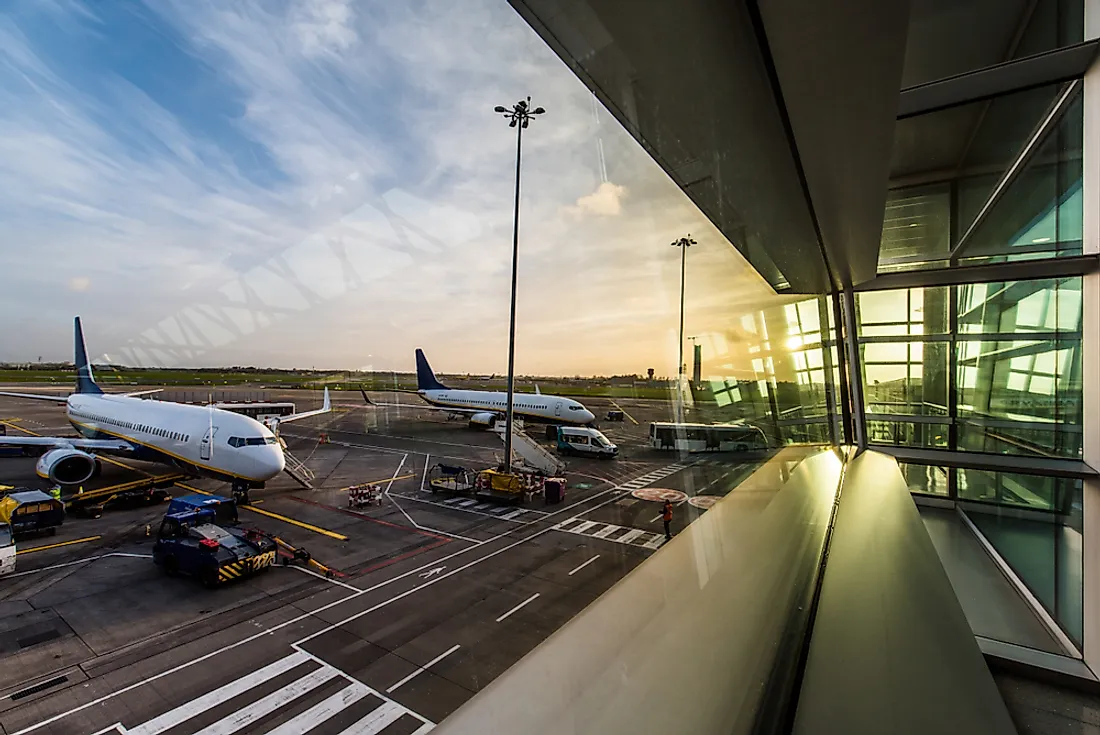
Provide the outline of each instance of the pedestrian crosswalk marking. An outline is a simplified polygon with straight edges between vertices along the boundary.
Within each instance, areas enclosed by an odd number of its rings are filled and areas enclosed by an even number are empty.
[[[558,524],[554,528],[558,530],[608,541],[653,549],[660,545],[663,536],[649,531],[611,524],[588,521],[578,524],[573,523],[579,519],[573,518]]]
[[[251,691],[294,669],[316,663],[317,668],[304,672],[299,678],[255,701],[239,708],[200,730],[187,730],[198,735],[232,735],[252,726],[259,720],[288,707],[295,707],[300,703],[312,705],[279,726],[267,731],[267,735],[303,735],[313,732],[332,718],[356,704],[362,711],[376,699],[378,705],[353,725],[343,731],[341,735],[376,735],[397,720],[407,715],[421,723],[413,735],[423,735],[435,727],[433,723],[383,694],[305,652],[297,651],[285,657],[196,698],[133,728],[119,730],[130,735],[157,735],[181,726],[211,710]],[[319,698],[325,683],[341,678],[347,684],[334,694]],[[309,702],[310,697],[320,701]]]
[[[627,533],[617,539],[619,542],[629,544],[633,543],[635,539],[647,534],[646,531],[639,529],[630,529]]]
[[[506,514],[499,516],[502,518],[507,520],[511,520],[525,513],[525,510],[514,510]]]

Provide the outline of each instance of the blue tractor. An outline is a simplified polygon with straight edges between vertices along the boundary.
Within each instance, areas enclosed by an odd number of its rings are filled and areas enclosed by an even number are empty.
[[[160,527],[153,551],[154,562],[170,576],[185,574],[195,577],[207,587],[212,587],[254,574],[273,565],[276,559],[277,547],[274,540],[258,531],[238,527],[236,503],[233,499],[219,496],[188,495],[172,500]]]

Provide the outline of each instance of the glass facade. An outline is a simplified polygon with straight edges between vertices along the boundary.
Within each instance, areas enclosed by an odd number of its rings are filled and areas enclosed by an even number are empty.
[[[864,390],[870,443],[1042,457],[1079,458],[1082,454],[1081,277],[975,284],[860,293],[856,295]]]
[[[1073,92],[1064,100],[1068,84],[1054,84],[902,119],[897,124],[879,259],[879,272],[1068,256],[1081,254],[1083,109],[1080,93]]]

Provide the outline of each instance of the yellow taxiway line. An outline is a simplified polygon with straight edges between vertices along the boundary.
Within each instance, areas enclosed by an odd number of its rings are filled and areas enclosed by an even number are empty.
[[[19,555],[78,544],[94,541],[101,539],[100,535],[88,537],[41,546],[21,549],[17,549],[17,555]]]
[[[308,530],[341,541],[347,541],[348,537],[344,535],[276,513],[254,507],[250,505],[242,505],[238,507]],[[192,486],[177,482],[177,486],[190,491],[205,495],[213,495],[213,493],[196,488]]]

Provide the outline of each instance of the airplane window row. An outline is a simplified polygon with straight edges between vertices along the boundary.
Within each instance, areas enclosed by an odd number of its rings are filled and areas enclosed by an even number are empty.
[[[73,414],[77,416],[97,423],[103,425],[116,426],[125,429],[147,433],[166,438],[173,439],[177,441],[186,442],[189,440],[189,435],[143,424],[116,420],[112,418],[80,413],[74,411]]]
[[[237,448],[245,446],[255,446],[267,444],[276,444],[277,440],[273,437],[251,437],[247,438],[235,437],[229,437],[227,443],[231,446]]]
[[[540,404],[514,403],[515,408],[534,409],[546,409],[548,405]],[[482,402],[469,399],[450,399],[459,403],[476,406]],[[490,403],[490,405],[502,407],[506,405],[506,401],[495,401]]]

